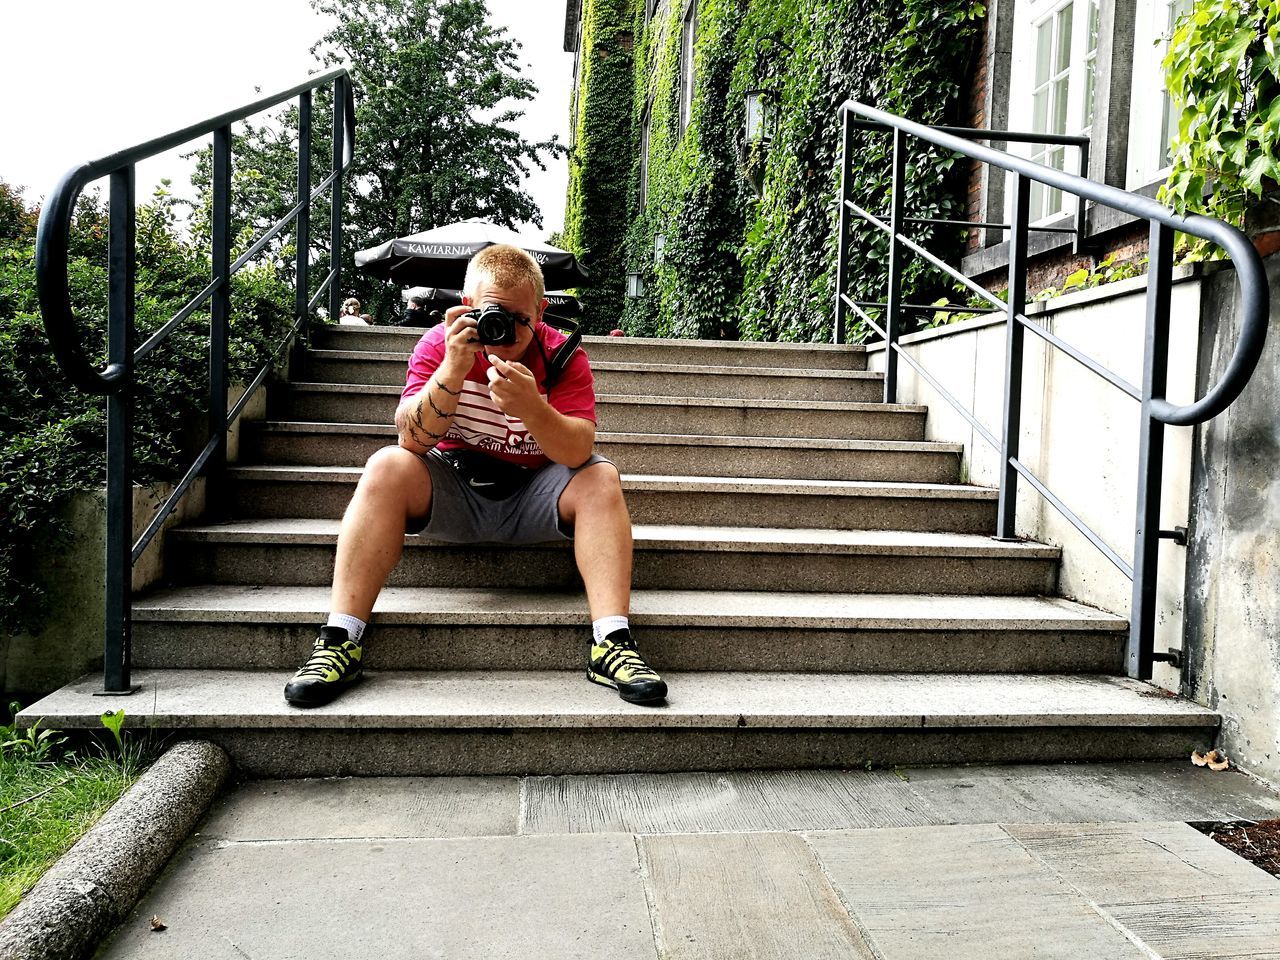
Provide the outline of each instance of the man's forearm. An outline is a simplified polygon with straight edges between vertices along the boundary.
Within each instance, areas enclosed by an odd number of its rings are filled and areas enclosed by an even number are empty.
[[[524,421],[526,427],[547,456],[555,462],[572,467],[579,467],[591,456],[595,435],[595,426],[590,420],[565,416],[547,404],[536,416]]]
[[[422,454],[437,445],[445,437],[452,422],[462,390],[463,376],[453,375],[442,369],[437,369],[418,394],[403,402],[397,410],[395,419],[400,447]]]

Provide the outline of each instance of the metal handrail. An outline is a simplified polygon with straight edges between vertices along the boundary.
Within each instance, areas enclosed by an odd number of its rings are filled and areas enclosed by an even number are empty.
[[[1228,253],[1237,272],[1242,321],[1236,347],[1221,380],[1200,401],[1184,406],[1173,405],[1163,398],[1152,398],[1152,414],[1166,424],[1190,425],[1206,421],[1222,412],[1239,396],[1261,357],[1269,316],[1268,285],[1262,261],[1245,234],[1223,221],[1199,215],[1180,216],[1155,200],[1059,170],[957,137],[954,128],[934,128],[849,100],[840,109],[980,161],[1074,195],[1218,244]],[[1013,142],[1017,136],[1007,131],[982,131],[984,139]],[[1049,135],[1029,134],[1026,139],[1041,138]]]
[[[885,401],[896,402],[898,360],[904,360],[1000,453],[1002,463],[996,539],[1016,540],[1015,517],[1018,479],[1024,479],[1133,582],[1126,669],[1131,677],[1150,679],[1154,662],[1174,658],[1154,651],[1158,540],[1172,533],[1159,530],[1164,426],[1200,424],[1225,410],[1243,390],[1261,357],[1269,318],[1269,288],[1262,260],[1243,232],[1219,220],[1197,215],[1181,216],[1156,201],[972,142],[1051,142],[1079,146],[1082,174],[1087,168],[1087,142],[1064,136],[928,126],[849,100],[838,109],[844,127],[837,272],[835,339],[844,341],[846,314],[854,313],[886,341]],[[1086,199],[1148,221],[1151,225],[1143,383],[1140,389],[1025,316],[1028,242],[1030,182],[1034,181],[1076,196],[1076,250],[1084,236]],[[1131,566],[1019,460],[1023,338],[1028,330],[1142,405],[1134,559]],[[906,139],[910,136],[1014,174],[1012,224],[995,226],[1011,230],[1007,304],[904,234],[907,223],[953,223],[905,216]],[[995,437],[898,342],[901,313],[912,308],[902,302],[900,283],[906,250],[920,256],[1008,316],[1002,437]],[[1237,344],[1221,378],[1200,400],[1176,406],[1166,398],[1174,231],[1215,242],[1229,253],[1236,271],[1241,315]],[[890,235],[888,286],[883,327],[845,292],[849,243],[849,213]],[[892,132],[894,146],[890,223],[871,213],[852,200],[851,164],[854,129]]]
[[[71,169],[62,178],[41,211],[36,248],[37,288],[45,330],[59,365],[73,385],[107,398],[107,520],[104,691],[127,694],[137,689],[131,682],[131,570],[198,476],[217,468],[224,460],[226,435],[255,391],[262,386],[278,357],[307,327],[312,310],[327,291],[331,315],[337,315],[340,292],[342,177],[355,155],[355,103],[348,69],[334,68],[289,89],[212,118]],[[135,350],[135,164],[212,133],[212,260],[210,282]],[[209,439],[139,538],[132,540],[132,387],[135,367],[196,311],[209,304]],[[232,124],[297,97],[298,108],[297,203],[232,262],[231,235]],[[231,278],[288,226],[296,225],[294,324],[237,403],[228,410],[227,356],[231,307]],[[69,235],[74,206],[85,185],[102,177],[110,177],[108,365],[96,371],[84,355],[68,285]],[[331,173],[313,190],[311,183],[312,92],[331,83],[333,92]],[[310,294],[310,207],[325,191],[330,191],[330,269],[314,295]]]
[[[37,288],[42,318],[54,354],[65,375],[77,386],[91,393],[110,394],[123,388],[128,366],[122,362],[110,362],[100,371],[93,369],[81,347],[76,319],[71,307],[68,278],[69,233],[76,202],[86,184],[130,168],[139,162],[215,132],[349,74],[346,68],[334,68],[294,87],[217,116],[67,170],[43,205],[38,226],[35,263]],[[344,168],[354,154],[355,109],[352,87],[348,81],[343,99],[346,135]],[[207,301],[223,278],[217,276],[195,301],[184,308],[183,320]],[[297,208],[274,228],[278,230],[297,216]],[[149,341],[145,348],[147,353],[158,343]]]

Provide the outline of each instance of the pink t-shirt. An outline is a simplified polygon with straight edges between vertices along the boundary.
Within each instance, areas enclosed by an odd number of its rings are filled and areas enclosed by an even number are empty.
[[[438,445],[440,450],[471,449],[523,466],[539,467],[551,462],[521,420],[507,416],[490,396],[487,372],[491,364],[481,352],[465,379],[455,415],[443,440]],[[596,422],[593,377],[586,354],[580,347],[551,389],[549,404],[562,415]],[[441,323],[427,332],[418,342],[410,359],[402,401],[418,394],[444,359],[446,324]],[[535,336],[542,344],[548,358],[568,338],[562,333],[542,322],[535,327]],[[544,361],[536,343],[532,343],[520,361],[537,379],[541,393],[546,373]]]

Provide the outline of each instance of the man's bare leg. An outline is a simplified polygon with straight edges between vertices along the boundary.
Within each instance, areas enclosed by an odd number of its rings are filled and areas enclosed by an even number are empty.
[[[343,519],[339,536],[331,598],[330,622],[323,627],[308,659],[284,688],[285,700],[293,706],[308,707],[324,705],[361,679],[363,662],[361,630],[386,579],[401,556],[407,519],[426,517],[431,498],[429,471],[417,456],[397,447],[386,447],[371,456]]]
[[[608,616],[628,616],[631,586],[633,545],[630,516],[623,496],[618,471],[611,463],[596,463],[576,473],[559,497],[559,513],[562,521],[573,526],[575,559],[586,589],[591,618],[595,620]]]
[[[615,466],[599,462],[576,473],[562,493],[559,502],[560,519],[574,526],[575,558],[587,592],[594,637],[588,660],[587,678],[594,682],[614,687],[625,701],[640,704],[661,704],[667,697],[667,684],[644,662],[631,638],[628,621],[633,559],[633,543],[630,519]]]
[[[375,601],[387,578],[401,557],[407,520],[427,516],[431,501],[430,473],[418,456],[398,447],[388,446],[378,451],[368,460],[364,473],[344,514],[339,536],[329,610],[368,622]]]

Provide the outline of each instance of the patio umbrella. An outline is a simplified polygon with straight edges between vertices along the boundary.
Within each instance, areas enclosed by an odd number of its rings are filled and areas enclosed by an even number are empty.
[[[394,240],[356,253],[355,262],[358,267],[376,276],[406,285],[417,285],[461,289],[467,263],[473,255],[486,247],[501,243],[512,244],[528,252],[541,266],[547,287],[554,289],[577,285],[587,280],[589,276],[572,253],[518,235],[512,231],[480,219],[471,219]]]
[[[417,286],[402,290],[402,298],[407,301],[415,296],[423,297],[426,310],[438,309],[442,311],[462,303],[462,291],[458,289],[438,288],[427,286]],[[547,313],[559,319],[571,319],[580,317],[582,312],[581,303],[574,297],[562,291],[547,291],[545,295],[548,302]]]

